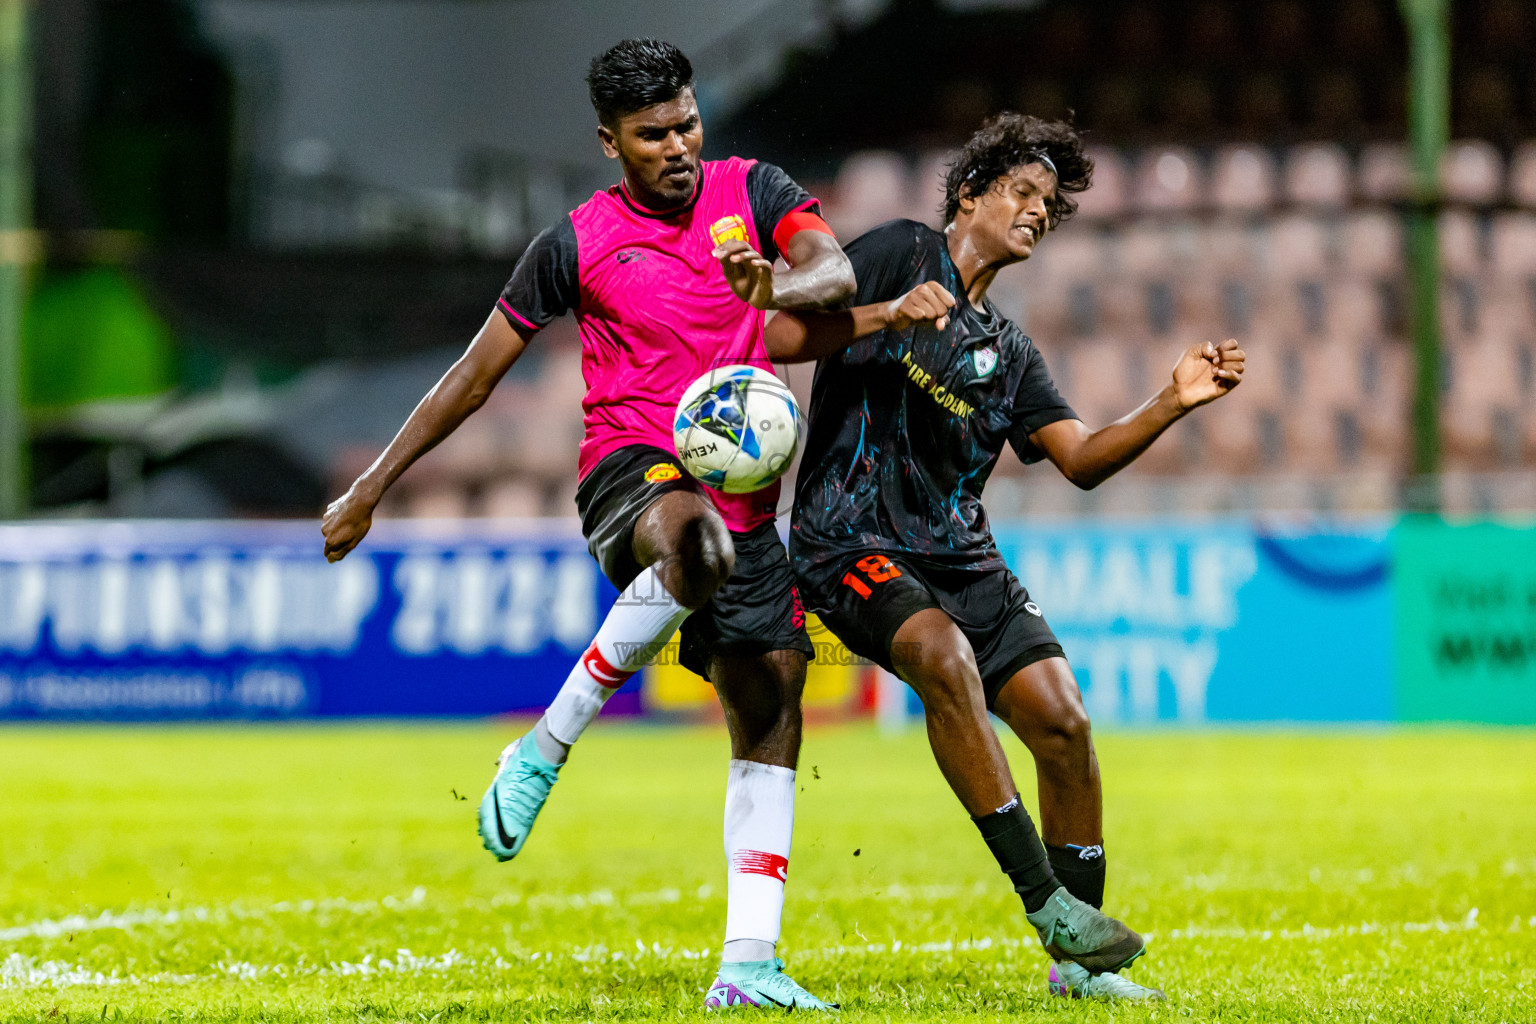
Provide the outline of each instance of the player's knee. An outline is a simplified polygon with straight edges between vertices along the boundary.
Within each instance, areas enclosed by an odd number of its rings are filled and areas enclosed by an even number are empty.
[[[1045,721],[1039,724],[1044,737],[1036,753],[1039,759],[1065,767],[1086,764],[1091,754],[1092,747],[1090,718],[1078,703],[1060,704]]]
[[[920,660],[919,677],[919,693],[930,713],[951,714],[971,714],[978,704],[985,704],[978,671],[973,658],[967,651],[946,648],[924,653]]]
[[[717,516],[708,515],[695,517],[684,526],[676,554],[672,560],[675,567],[668,581],[668,588],[679,602],[687,607],[697,609],[707,603],[731,575],[734,567],[735,553],[729,530]]]

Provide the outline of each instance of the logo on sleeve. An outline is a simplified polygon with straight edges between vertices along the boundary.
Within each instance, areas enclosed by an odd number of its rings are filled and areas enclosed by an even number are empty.
[[[644,473],[644,480],[649,483],[663,482],[681,479],[681,473],[678,467],[671,463],[664,462],[653,465]]]
[[[987,377],[992,372],[996,365],[998,356],[997,350],[990,345],[973,349],[972,360],[978,377]]]
[[[721,218],[712,224],[709,229],[710,237],[717,246],[728,241],[750,242],[745,220],[740,216],[733,214]]]

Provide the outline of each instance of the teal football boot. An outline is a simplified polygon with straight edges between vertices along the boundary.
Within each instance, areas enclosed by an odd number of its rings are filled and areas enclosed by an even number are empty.
[[[776,958],[765,961],[721,964],[715,980],[705,998],[705,1009],[726,1009],[740,1007],[750,1007],[837,1011],[839,1006],[816,998],[783,972],[784,960]]]
[[[519,853],[558,776],[560,767],[545,760],[529,733],[510,744],[501,754],[497,773],[479,805],[479,831],[485,848],[503,862],[510,860]]]

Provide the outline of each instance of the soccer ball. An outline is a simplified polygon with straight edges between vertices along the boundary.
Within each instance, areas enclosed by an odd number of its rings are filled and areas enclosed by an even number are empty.
[[[769,371],[746,365],[730,365],[711,370],[686,388],[674,416],[674,444],[684,468],[694,477],[712,488],[734,494],[758,491],[778,479],[793,461],[800,439],[801,412],[790,389]]]

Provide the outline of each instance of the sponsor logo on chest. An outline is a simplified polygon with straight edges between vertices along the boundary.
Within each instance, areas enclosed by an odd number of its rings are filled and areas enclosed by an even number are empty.
[[[719,245],[729,241],[750,242],[745,220],[740,215],[730,214],[719,219],[710,225],[709,232],[711,238],[715,245]]]
[[[941,408],[960,418],[969,417],[974,410],[974,406],[960,398],[941,383],[934,374],[924,369],[912,360],[911,352],[903,353],[902,359],[908,378],[934,400]],[[992,357],[995,365],[995,351]]]

